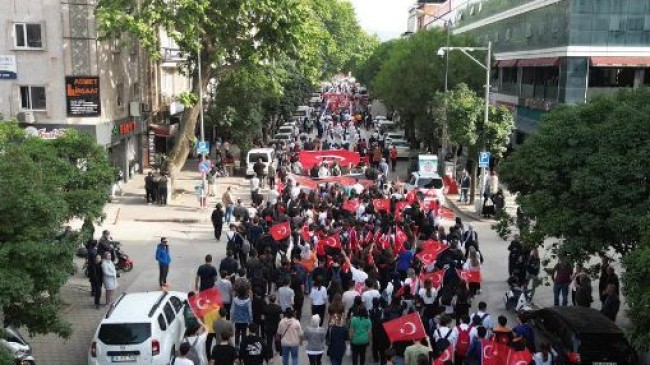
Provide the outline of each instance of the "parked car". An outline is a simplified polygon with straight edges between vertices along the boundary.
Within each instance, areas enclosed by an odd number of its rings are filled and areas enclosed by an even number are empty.
[[[246,162],[246,176],[251,178],[254,174],[253,165],[261,158],[267,169],[268,169],[269,164],[272,164],[275,168],[277,165],[275,150],[271,148],[256,148],[250,150],[247,155]]]
[[[32,353],[32,347],[24,338],[16,328],[12,325],[8,325],[4,328],[4,332],[0,340],[0,346],[13,357],[14,361],[12,364],[21,365],[35,365],[35,360]]]
[[[411,150],[410,145],[407,141],[401,140],[390,140],[389,146],[390,145],[395,146],[397,150],[397,157],[398,159],[405,158],[409,158],[411,154]]]
[[[537,332],[538,343],[544,341],[550,344],[558,356],[558,364],[627,365],[636,364],[637,356],[627,340],[623,331],[613,322],[595,309],[576,306],[568,306],[566,307],[551,307],[523,313]]]
[[[276,133],[270,141],[270,143],[280,143],[282,142],[286,144],[291,142],[293,140],[293,136],[291,134],[283,133]]]
[[[105,365],[118,363],[167,365],[179,348],[181,343],[189,333],[188,328],[196,333],[196,324],[193,320],[186,293],[172,291],[168,292],[154,291],[155,292],[123,293],[109,309],[107,313],[98,326],[92,340],[88,355],[88,365]]]

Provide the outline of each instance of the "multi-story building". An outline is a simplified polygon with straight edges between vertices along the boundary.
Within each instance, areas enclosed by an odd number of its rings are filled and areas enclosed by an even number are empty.
[[[93,135],[97,142],[108,149],[111,160],[122,171],[125,180],[146,161],[146,129],[143,111],[147,110],[145,90],[149,90],[149,78],[143,77],[148,72],[147,59],[139,48],[136,41],[125,36],[108,41],[99,41],[94,13],[97,0],[79,0],[72,2],[60,0],[31,0],[27,1],[6,1],[0,16],[3,31],[0,37],[0,114],[5,119],[17,119],[26,130],[43,138],[55,138],[69,129],[76,129]]]
[[[597,95],[625,88],[631,88],[650,84],[650,0],[487,0],[480,2],[472,2],[456,14],[453,33],[467,33],[475,35],[480,45],[492,41],[494,52],[494,75],[491,99],[493,103],[506,105],[516,112],[517,130],[515,141],[519,143],[539,126],[542,116],[560,103],[582,103]]]

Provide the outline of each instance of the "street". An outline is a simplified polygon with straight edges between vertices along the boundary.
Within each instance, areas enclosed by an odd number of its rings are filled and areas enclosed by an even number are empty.
[[[209,217],[212,209],[200,210],[195,195],[183,194],[165,207],[147,205],[144,199],[143,176],[139,177],[125,185],[123,194],[105,208],[106,218],[103,225],[95,230],[98,237],[103,229],[108,229],[115,240],[121,241],[124,251],[134,260],[134,271],[120,275],[118,292],[133,292],[157,290],[158,267],[154,257],[155,247],[163,236],[168,238],[172,259],[169,275],[170,290],[192,291],[197,267],[203,263],[205,254],[213,254],[216,265],[225,256],[225,234],[220,243],[214,240],[212,227]],[[106,308],[96,310],[92,302],[88,283],[82,272],[77,272],[62,289],[62,298],[68,305],[64,316],[72,324],[73,334],[67,341],[54,336],[38,336],[31,339],[38,363],[57,365],[79,365],[86,364],[87,351],[96,328]],[[503,241],[490,229],[491,221],[481,222],[463,220],[467,223],[471,223],[479,234],[480,246],[485,258],[483,269],[482,293],[472,302],[474,311],[478,301],[487,301],[490,314],[505,314],[514,322],[513,313],[505,313],[502,297],[507,288],[505,281],[507,269],[507,243]],[[219,180],[217,196],[211,198],[210,207],[220,200],[221,194],[227,186],[232,186],[236,196],[245,201],[249,200],[248,181],[241,178],[226,177]],[[190,192],[200,178],[198,172],[184,170],[178,179],[176,187]],[[545,305],[552,304],[551,288],[543,287],[537,291],[535,302]],[[309,306],[307,298],[302,322],[305,327],[309,317]],[[398,171],[406,171],[406,162],[399,160]],[[76,257],[77,266],[81,267],[83,260]],[[324,356],[325,363],[329,365],[329,360]],[[186,165],[194,166],[194,160]],[[343,363],[350,363],[349,357]]]

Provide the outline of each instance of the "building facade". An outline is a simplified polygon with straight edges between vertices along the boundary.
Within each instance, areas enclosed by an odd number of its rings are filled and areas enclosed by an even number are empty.
[[[72,2],[57,0],[34,0],[30,1],[9,1],[0,13],[0,26],[4,30],[0,39],[0,115],[5,119],[15,119],[32,134],[45,138],[55,138],[71,128],[91,134],[99,144],[106,147],[112,162],[120,169],[125,180],[142,167],[147,152],[144,143],[146,139],[145,112],[147,108],[144,91],[148,86],[147,78],[142,76],[146,71],[145,58],[134,39],[129,39],[125,36],[107,41],[99,41],[94,13],[97,0],[79,0]]]
[[[563,102],[569,104],[586,102],[596,95],[613,92],[622,88],[633,88],[650,84],[650,0],[486,0],[481,2],[472,2],[456,12],[454,19],[454,33],[474,34],[479,44],[485,44],[489,41],[493,43],[494,64],[492,102],[507,106],[515,112],[517,124],[516,143],[520,143],[526,136],[536,130],[544,114]]]

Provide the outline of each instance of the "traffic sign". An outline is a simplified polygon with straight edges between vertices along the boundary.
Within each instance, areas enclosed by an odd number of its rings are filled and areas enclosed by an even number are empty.
[[[480,151],[479,160],[479,167],[482,168],[487,168],[489,167],[490,159],[490,153],[485,151],[481,152]]]
[[[203,141],[198,141],[196,145],[196,150],[197,154],[208,154],[210,150],[210,146],[209,142]]]
[[[211,170],[212,165],[210,160],[203,160],[205,161],[201,161],[198,166],[199,172],[204,173],[206,173]]]

